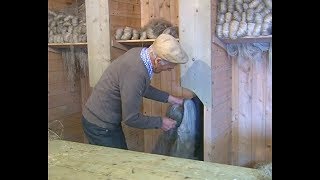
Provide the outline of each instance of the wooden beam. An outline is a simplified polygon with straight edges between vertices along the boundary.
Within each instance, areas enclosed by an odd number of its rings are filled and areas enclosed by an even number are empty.
[[[186,52],[190,60],[185,64],[181,64],[181,86],[188,89],[192,91],[196,94],[206,107],[212,108],[212,90],[211,86],[212,82],[211,61],[211,46],[212,42],[211,37],[211,0],[196,0],[191,2],[186,0],[181,0],[179,3],[179,16],[180,20],[179,27],[179,37],[181,45]]]
[[[97,82],[100,78],[102,74],[111,62],[110,48],[109,15],[109,4],[108,0],[85,0],[86,8],[86,18],[88,53],[89,78],[90,86],[94,87]]]
[[[254,43],[271,42],[272,40],[272,35],[267,35],[269,36],[264,36],[254,37],[250,36],[238,38],[233,40],[234,39],[221,39],[222,42],[227,43],[234,43],[232,44],[241,43]]]
[[[48,43],[48,48],[70,48],[71,46],[78,47],[87,47],[87,43]]]

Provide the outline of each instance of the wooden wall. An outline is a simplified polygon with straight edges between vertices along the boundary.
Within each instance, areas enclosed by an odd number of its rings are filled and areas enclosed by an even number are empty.
[[[250,166],[258,162],[272,161],[272,81],[272,72],[268,64],[268,54],[264,53],[261,60],[257,59],[253,60],[242,58],[232,58],[233,66],[233,74],[234,76],[232,93],[233,91],[233,119],[232,130],[233,134],[232,139],[232,163],[237,165],[246,166]]]
[[[62,9],[68,6],[73,5],[71,4],[77,1],[75,0],[48,0],[48,9],[55,11],[61,10]]]
[[[128,27],[140,28],[141,26],[141,7],[140,0],[109,0],[109,4],[110,24],[110,35],[111,39],[115,39],[114,35],[117,28],[121,27],[130,26]],[[111,59],[113,60],[123,54],[125,51],[121,49],[115,47],[111,47]]]
[[[205,160],[215,162],[249,167],[258,162],[272,162],[272,70],[268,64],[270,61],[267,53],[262,54],[262,59],[256,59],[252,60],[234,57],[232,58],[228,57],[226,50],[222,43],[215,36],[215,29],[217,1],[212,0],[212,34],[213,38],[212,49],[212,62],[213,70],[212,75],[214,83],[212,87],[213,89],[213,105],[210,126],[205,128],[212,130],[210,141],[211,146],[205,147]]]
[[[63,66],[63,62],[60,50],[48,50],[48,123],[52,126],[57,126],[55,119],[59,121],[64,125],[63,134],[63,139],[72,141],[83,142],[83,136],[82,127],[80,122],[81,114],[81,107],[82,99],[81,94],[82,94],[80,86],[80,78],[75,81],[68,80],[66,71]],[[57,11],[71,5],[74,0],[48,0],[48,9]]]
[[[81,99],[80,80],[73,82],[67,79],[67,74],[63,67],[63,63],[61,53],[56,53],[48,51],[48,123],[50,124],[57,120],[59,120],[63,124],[64,128],[63,135],[64,139],[74,140],[78,141],[84,139],[80,130],[81,126],[79,119],[81,112]],[[79,118],[77,123],[76,118]]]

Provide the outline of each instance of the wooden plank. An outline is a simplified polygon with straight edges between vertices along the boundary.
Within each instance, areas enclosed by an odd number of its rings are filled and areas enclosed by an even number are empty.
[[[267,35],[269,36],[264,36],[254,37],[248,36],[235,39],[236,40],[230,39],[220,39],[222,42],[227,43],[231,43],[235,44],[240,43],[256,43],[267,42],[271,42],[272,40],[272,35]]]
[[[171,84],[172,91],[172,95],[173,95],[177,96],[182,97],[182,88],[180,84],[181,84],[180,75],[180,66],[176,66],[171,72],[171,78],[172,84],[171,82],[172,86]]]
[[[62,58],[61,53],[57,53],[51,52],[48,51],[48,61],[54,60],[58,60],[56,59],[61,60]]]
[[[171,20],[171,16],[170,12],[171,14],[170,7],[171,9],[170,4],[170,0],[160,0],[158,5],[159,13],[159,17],[161,17],[165,19],[170,22]]]
[[[51,60],[51,61],[48,62],[48,70],[49,72],[56,71],[64,71],[63,63],[62,60],[56,61]]]
[[[87,101],[87,100],[91,94],[92,90],[92,87],[90,87],[89,80],[89,78],[87,77],[83,77],[81,78],[80,79],[81,95],[81,105],[82,109],[83,109]]]
[[[109,1],[109,6],[113,8],[110,8],[110,15],[119,16],[134,18],[141,18],[141,11],[140,4],[125,3],[116,1]]]
[[[231,117],[232,117],[231,110],[231,94],[232,90],[231,85],[232,85],[231,80],[231,63],[229,59],[225,56],[220,56],[212,55],[212,78],[213,82],[212,87],[212,99],[213,97],[212,106],[212,112],[211,127],[212,131],[211,135],[210,140],[215,148],[211,150],[213,155],[213,162],[228,164],[232,163],[231,162],[231,142],[232,138],[231,134],[232,130],[232,126]],[[212,43],[212,51],[214,55],[216,51],[225,54],[222,48]]]
[[[136,46],[143,47],[151,45],[154,41],[156,39],[147,39],[143,40],[114,40],[117,42],[124,45],[132,46]],[[177,39],[178,41],[180,40],[178,39]],[[115,42],[113,43],[115,44]],[[115,46],[117,45],[113,45]]]
[[[182,87],[186,88],[192,91],[196,94],[206,107],[212,107],[212,87],[206,85],[212,84],[211,63],[211,31],[207,31],[211,29],[211,0],[196,0],[191,3],[183,1],[179,2],[179,13],[180,23],[179,25],[180,31],[179,37],[181,45],[184,49],[189,57],[189,61],[185,64],[181,65],[181,83]]]
[[[175,26],[179,26],[179,0],[167,0],[171,2],[169,2],[170,8],[170,22]]]
[[[251,166],[252,160],[252,147],[251,149],[252,143],[252,105],[251,107],[252,99],[252,66],[251,61],[240,56],[238,56],[239,66],[239,150],[238,154],[239,160],[239,166]]]
[[[116,48],[112,47],[111,50],[111,59],[114,60],[125,53],[126,51]]]
[[[151,13],[150,12],[152,5],[150,5],[149,1],[151,0],[140,0],[141,2],[141,27],[145,26],[149,21],[151,17]]]
[[[140,28],[140,18],[133,18],[122,16],[120,16],[110,15],[110,23],[111,27],[123,27],[128,26],[138,28]]]
[[[105,69],[107,68],[110,63],[111,58],[110,51],[110,38],[109,15],[109,8],[108,1],[104,0],[85,0],[86,8],[86,18],[88,46],[88,59],[89,73],[89,77],[90,87],[94,87],[97,82],[100,78]]]
[[[204,138],[203,137],[204,143],[203,141],[204,149],[204,161],[208,161],[213,162],[215,161],[215,143],[213,140],[212,135],[213,131],[212,126],[212,109],[211,107],[207,107],[204,105],[204,126],[204,130],[203,134]]]
[[[52,84],[53,83],[48,84],[48,96],[51,95],[55,95],[64,94],[70,92],[80,91],[80,84],[77,80],[75,83],[63,82],[56,83]]]
[[[66,7],[71,5],[73,3],[77,1],[75,0],[48,0],[48,9],[56,11],[60,10]]]
[[[70,48],[70,46],[79,47],[79,48],[83,48],[87,47],[87,43],[48,43],[48,47],[55,48]]]
[[[56,71],[58,72],[48,72],[48,83],[50,84],[52,84],[64,82],[68,81],[64,78],[66,77],[65,72],[61,71]]]
[[[265,142],[265,128],[266,122],[265,111],[265,107],[266,99],[265,101],[266,82],[265,75],[267,66],[266,61],[266,57],[264,54],[260,59],[256,59],[253,61],[252,86],[252,105],[251,103],[252,109],[252,163],[256,164],[260,162],[265,162],[266,145]]]
[[[139,129],[128,126],[124,124],[122,124],[124,135],[125,133],[126,141],[127,145],[129,150],[135,151],[144,152],[144,146],[145,142],[144,135],[144,131],[143,129]]]
[[[75,103],[80,103],[80,91],[76,91],[74,92],[69,92],[64,94],[54,95],[49,95],[48,98],[48,108],[52,108],[64,105],[64,104]]]
[[[143,114],[147,116],[148,116],[152,115],[152,109],[151,104],[152,106],[152,100],[145,98],[143,98]],[[150,134],[145,132],[148,130],[144,130],[144,152],[151,152],[151,150],[150,150],[152,142],[149,141],[152,141],[152,137],[148,137],[150,136]]]
[[[49,72],[48,70],[48,83],[51,84],[59,83],[63,82],[67,82],[72,83],[77,81],[78,80],[74,81],[67,78],[68,75],[66,71],[51,71]]]
[[[112,47],[115,48],[125,51],[129,50],[130,49],[127,45],[123,45],[126,43],[121,43],[117,42],[120,40],[114,40],[114,38],[111,42]]]
[[[238,165],[239,163],[239,116],[239,61],[238,61],[234,58],[230,59],[232,60],[232,145],[231,164],[234,165]]]
[[[175,179],[179,180],[186,179],[239,179],[237,180],[248,179],[252,180],[259,179],[263,179],[261,171],[254,169],[227,165],[200,161],[146,153],[92,145],[67,141],[58,140],[48,141],[49,152],[48,157],[48,175],[49,179],[120,179]],[[270,177],[265,179],[272,179]]]
[[[75,142],[79,142],[83,143],[84,137],[84,135],[81,120],[82,114],[83,113],[79,112],[67,116],[60,119],[56,119],[58,120],[62,123],[63,127],[61,139],[71,141]]]
[[[64,104],[64,105],[48,109],[48,117],[49,121],[55,120],[78,112],[81,112],[81,107],[80,103],[77,102],[77,103]]]
[[[265,139],[266,145],[266,156],[265,158],[267,162],[272,162],[272,43],[271,41],[270,48],[268,54],[268,67],[265,76],[266,74],[266,84],[265,101],[266,99],[265,106],[266,104],[265,110],[266,126],[265,124],[266,130],[266,135]]]
[[[166,71],[164,71],[160,73],[161,79],[161,87],[160,89],[171,94],[171,72],[169,71],[170,72]],[[161,115],[164,116],[165,116],[167,110],[169,105],[168,103],[162,103],[161,106],[161,112],[162,110]]]
[[[153,17],[151,18],[160,18],[161,16],[160,15],[159,2],[160,4],[159,0],[149,0],[149,3],[153,5],[152,7],[153,11]]]

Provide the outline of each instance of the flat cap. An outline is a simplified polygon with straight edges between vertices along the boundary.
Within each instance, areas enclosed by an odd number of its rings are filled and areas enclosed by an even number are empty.
[[[168,61],[172,63],[179,64],[183,64],[187,62],[188,61],[188,57],[186,53],[182,48],[178,41],[172,36],[168,34],[160,34],[155,40],[152,45],[152,47],[155,51],[158,56],[162,59]]]

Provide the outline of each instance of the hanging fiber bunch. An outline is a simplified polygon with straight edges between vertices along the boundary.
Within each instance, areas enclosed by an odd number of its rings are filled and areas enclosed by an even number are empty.
[[[236,39],[240,37],[251,36],[266,36],[272,34],[272,0],[220,0],[218,4],[218,8],[216,24],[216,33],[217,37],[224,39]]]
[[[135,40],[139,39],[140,35],[138,31],[139,30],[133,29],[132,32],[132,38],[130,39]]]
[[[123,31],[123,35],[121,36],[121,40],[127,40],[131,39],[132,35],[132,28],[127,26],[128,27],[125,27]]]
[[[142,40],[147,39],[147,35],[146,31],[141,31],[140,34],[140,40]]]
[[[163,31],[169,27],[172,27],[172,24],[168,21],[162,18],[158,18],[154,19],[151,19],[142,29],[142,31],[146,31],[147,37],[149,39],[156,39],[159,35],[163,33]]]
[[[169,27],[164,30],[162,34],[167,34],[171,35],[176,38],[179,38],[179,31],[178,26],[171,26],[173,27]]]
[[[270,43],[243,43],[241,44],[227,44],[226,47],[228,55],[233,56],[238,56],[238,55],[246,58],[252,60],[257,58],[261,58],[261,54],[268,51],[270,47]]]
[[[88,77],[88,57],[87,48],[74,48],[74,46],[70,46],[70,49],[63,49],[61,50],[63,63],[65,69],[67,73],[67,79],[73,82],[74,82],[80,77]]]

